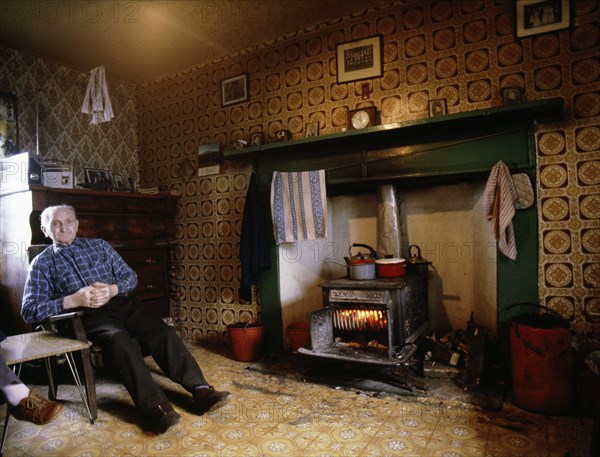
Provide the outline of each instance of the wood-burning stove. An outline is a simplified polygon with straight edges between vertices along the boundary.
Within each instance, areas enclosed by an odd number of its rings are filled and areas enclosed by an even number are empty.
[[[415,341],[426,331],[428,324],[428,310],[427,275],[411,275],[395,278],[385,278],[370,280],[355,280],[348,278],[336,279],[320,285],[323,290],[323,308],[310,314],[312,349],[300,348],[299,353],[321,357],[382,365],[400,365],[407,362],[416,350]]]

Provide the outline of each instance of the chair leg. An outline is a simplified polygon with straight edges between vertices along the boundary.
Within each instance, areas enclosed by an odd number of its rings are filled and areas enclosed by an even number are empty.
[[[5,420],[4,422],[2,440],[0,446],[0,457],[2,457],[4,448],[5,442],[7,438],[7,432],[10,416],[9,405],[7,401],[6,406]],[[18,362],[18,364],[13,365],[12,369],[15,374],[19,377],[21,372],[22,364]]]
[[[95,385],[93,378],[91,381],[91,389],[86,374],[86,380],[85,393],[79,372],[72,353],[67,353],[65,356],[76,384],[86,408],[91,423],[93,423],[97,417],[97,410],[95,394]],[[84,366],[85,364],[85,357],[82,353],[83,359]],[[91,399],[89,394],[93,392],[93,396]]]
[[[6,410],[2,439],[0,446],[0,457],[2,457],[4,448],[5,442],[7,438],[7,431],[10,417],[9,406],[8,401],[6,404]],[[14,373],[18,376],[20,376],[22,366],[22,362],[17,364],[13,365],[12,369]]]
[[[90,349],[85,349],[80,352],[81,355],[84,373],[85,387],[87,395],[87,399],[90,410],[92,424],[96,420],[98,415],[95,377],[93,368],[91,364],[91,353]]]
[[[2,439],[0,447],[0,457],[2,457],[5,443],[7,436],[7,432],[9,421],[10,416],[8,403],[6,403],[6,412],[4,424],[3,428],[3,432]]]
[[[89,348],[80,351],[81,356],[85,382],[85,386],[87,394],[87,402],[89,406],[90,418],[92,423],[97,419],[97,406],[96,389],[94,373],[91,363],[91,352]],[[79,340],[88,343],[87,335],[83,326],[83,324],[79,316],[76,316],[72,321],[75,337]]]
[[[51,359],[48,357],[44,357],[44,361],[46,368],[48,377],[49,389],[49,399],[53,401],[56,401],[57,395],[57,388],[54,381],[53,375],[53,371],[51,365]]]

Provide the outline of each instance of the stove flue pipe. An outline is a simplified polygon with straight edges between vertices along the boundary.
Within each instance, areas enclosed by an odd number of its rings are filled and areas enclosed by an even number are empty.
[[[377,253],[380,258],[402,258],[401,245],[400,203],[394,185],[383,185],[378,187],[377,192]]]

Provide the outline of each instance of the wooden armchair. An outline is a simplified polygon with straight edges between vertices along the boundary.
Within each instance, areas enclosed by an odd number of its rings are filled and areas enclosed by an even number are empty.
[[[87,337],[81,318],[83,312],[79,311],[74,311],[52,316],[39,324],[36,329],[46,331],[50,331],[78,340],[87,346],[80,351],[80,360],[78,361],[81,365],[83,370],[83,382],[79,379],[74,379],[83,397],[83,393],[82,388],[85,387],[85,398],[90,420],[93,424],[97,417],[97,402],[94,372],[91,362],[91,345]],[[31,245],[28,249],[28,259],[30,264],[34,257],[44,250],[49,245]],[[51,367],[48,365],[49,387],[49,398],[53,400],[56,399],[57,387],[52,377]],[[74,378],[78,377],[78,370],[73,373]]]
[[[85,388],[85,398],[87,401],[86,405],[88,409],[89,416],[92,423],[97,419],[97,402],[94,371],[91,362],[91,345],[87,338],[81,319],[82,311],[76,311],[52,316],[40,325],[41,329],[47,331],[52,331],[58,334],[64,333],[58,330],[56,324],[60,322],[70,322],[73,332],[69,332],[69,336],[85,344],[85,348],[80,350],[80,361],[83,371],[83,383],[78,375],[78,369],[73,374],[77,385],[83,398],[83,392],[82,388]],[[51,371],[49,369],[49,399],[56,400],[57,388],[56,384],[52,378]]]

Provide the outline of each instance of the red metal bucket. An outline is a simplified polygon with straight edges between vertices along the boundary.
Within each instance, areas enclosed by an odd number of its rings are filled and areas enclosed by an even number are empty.
[[[510,330],[510,342],[512,362],[512,388],[514,404],[524,409],[543,414],[558,415],[567,414],[571,411],[573,398],[572,393],[573,382],[572,377],[572,352],[570,328],[569,323],[557,314],[544,313],[546,314],[527,314],[511,319]]]
[[[292,352],[297,352],[299,348],[303,347],[309,349],[311,346],[310,321],[302,321],[291,324],[287,328],[287,334],[289,345],[289,350]]]

